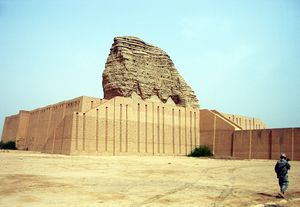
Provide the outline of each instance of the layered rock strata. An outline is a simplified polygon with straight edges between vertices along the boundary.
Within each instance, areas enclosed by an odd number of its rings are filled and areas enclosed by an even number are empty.
[[[144,41],[136,37],[126,36],[114,38],[114,42],[111,47],[109,56],[105,65],[105,69],[102,76],[103,78],[102,82],[105,99],[110,99],[116,96],[130,97],[133,92],[138,94],[144,100],[156,95],[164,104],[170,97],[174,102],[175,104],[180,106],[198,108],[199,106],[197,98],[190,86],[188,86],[184,79],[181,77],[169,56],[164,51],[157,47],[144,42]]]

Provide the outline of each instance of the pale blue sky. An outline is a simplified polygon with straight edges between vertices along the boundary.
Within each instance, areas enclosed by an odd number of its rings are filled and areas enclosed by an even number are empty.
[[[271,128],[288,127],[300,127],[300,1],[285,0],[279,1],[254,0],[226,1],[175,0],[97,1],[63,1],[0,0],[0,81],[1,85],[0,126],[2,128],[5,116],[16,114],[21,109],[30,110],[82,95],[103,98],[102,83],[102,73],[114,37],[126,35],[136,36],[165,50],[170,56],[180,73],[197,94],[201,108],[215,109],[225,112],[261,118]]]

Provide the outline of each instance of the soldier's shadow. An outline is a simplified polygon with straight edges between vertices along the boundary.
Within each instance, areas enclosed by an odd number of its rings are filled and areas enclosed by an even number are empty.
[[[274,198],[282,198],[278,195],[271,194],[265,193],[257,193],[257,194],[265,197]]]

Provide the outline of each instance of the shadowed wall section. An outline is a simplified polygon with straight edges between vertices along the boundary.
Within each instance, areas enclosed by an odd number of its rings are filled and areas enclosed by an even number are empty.
[[[17,146],[22,146],[24,145],[26,141],[25,138],[27,134],[27,130],[30,116],[30,113],[26,111],[21,110],[20,112],[19,110],[19,114],[10,116],[5,118],[5,121],[3,129],[2,140],[4,142],[12,141],[16,141]]]
[[[201,119],[200,117],[201,141],[201,145],[205,145],[207,146],[212,150],[213,154],[215,154],[221,156],[227,156],[232,154],[232,148],[234,131],[235,131],[237,126],[230,122],[225,119],[217,113],[215,113],[212,111],[205,109],[200,111]]]
[[[300,128],[283,128],[281,129],[271,129],[257,130],[237,131],[235,132],[233,148],[234,153],[233,156],[238,158],[261,159],[278,159],[281,152],[286,153],[291,160],[300,160],[299,153],[300,129]]]
[[[201,110],[200,115],[200,127],[201,145],[207,145],[213,152],[217,156],[230,156],[241,159],[278,159],[281,152],[286,153],[291,160],[300,160],[300,128],[289,128],[269,129],[243,130],[237,129],[233,123],[229,120],[224,120],[219,114],[209,110]]]

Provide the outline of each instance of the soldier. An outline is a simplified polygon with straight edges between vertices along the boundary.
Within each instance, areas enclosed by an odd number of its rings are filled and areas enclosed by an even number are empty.
[[[289,163],[288,164],[288,159],[284,153],[281,153],[280,158],[280,160],[278,160],[275,166],[275,171],[277,175],[278,180],[280,188],[280,190],[279,197],[284,198],[284,194],[287,189],[288,185],[288,169],[289,171],[291,167]]]

